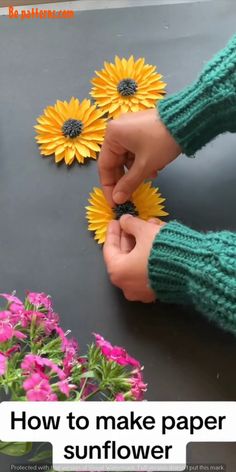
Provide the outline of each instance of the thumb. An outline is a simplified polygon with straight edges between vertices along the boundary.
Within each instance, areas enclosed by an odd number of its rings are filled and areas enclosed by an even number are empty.
[[[109,269],[109,267],[113,259],[121,254],[121,246],[120,248],[121,240],[121,235],[120,226],[118,221],[114,220],[110,222],[107,232],[106,239],[105,243],[103,247],[103,252],[105,263]]]
[[[131,216],[133,215],[126,214],[121,217],[119,221],[120,221],[120,225],[121,229],[125,231],[125,233],[132,235],[136,238],[140,237],[140,236],[145,230],[145,226],[147,223],[139,218],[135,217]]]
[[[128,171],[128,172],[124,174],[117,183],[113,191],[113,199],[116,204],[124,203],[129,200],[132,194],[142,182],[145,178],[145,166],[139,163],[143,161],[139,157],[139,160],[135,159],[134,163]]]

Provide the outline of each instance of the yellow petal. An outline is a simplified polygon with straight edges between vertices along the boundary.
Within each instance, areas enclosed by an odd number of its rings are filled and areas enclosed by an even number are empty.
[[[80,155],[84,157],[88,157],[90,156],[90,152],[88,148],[79,142],[75,144],[76,150]]]
[[[73,161],[75,154],[75,150],[71,148],[67,148],[65,151],[65,160],[66,164],[70,165]]]
[[[63,152],[59,154],[55,154],[55,162],[58,163],[64,159],[65,155],[65,153]]]

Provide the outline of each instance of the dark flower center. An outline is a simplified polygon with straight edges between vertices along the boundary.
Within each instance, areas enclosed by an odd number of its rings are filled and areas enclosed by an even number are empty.
[[[79,136],[81,133],[83,129],[83,124],[81,120],[71,119],[69,119],[65,121],[62,127],[62,131],[65,137],[75,138]]]
[[[138,86],[135,80],[128,78],[120,81],[117,87],[117,89],[120,95],[125,96],[131,96],[135,94],[137,92]]]
[[[129,201],[125,202],[126,203],[116,205],[113,209],[113,210],[115,214],[115,219],[118,220],[119,220],[121,216],[125,214],[129,214],[133,216],[138,216],[139,214],[133,202]]]

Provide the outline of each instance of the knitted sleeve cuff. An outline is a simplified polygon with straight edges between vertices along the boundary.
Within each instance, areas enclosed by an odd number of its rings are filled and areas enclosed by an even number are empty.
[[[236,234],[228,231],[201,233],[193,230],[177,222],[173,221],[164,226],[156,237],[150,254],[148,267],[150,284],[160,301],[172,303],[191,304],[199,311],[226,330],[236,334]]]
[[[155,239],[149,258],[149,278],[151,287],[155,292],[159,300],[170,303],[178,303],[185,304],[191,302],[188,289],[190,273],[195,261],[199,258],[197,247],[202,243],[203,235],[175,221],[172,221],[165,225],[161,230]]]
[[[159,116],[183,151],[188,156],[192,156],[198,150],[218,135],[227,131],[236,132],[236,34],[224,49],[217,54],[205,67],[197,81],[180,92],[165,98],[158,103],[158,108]]]

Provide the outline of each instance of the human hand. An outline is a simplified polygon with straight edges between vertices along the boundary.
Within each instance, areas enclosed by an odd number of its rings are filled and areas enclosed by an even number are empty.
[[[106,198],[111,206],[122,203],[130,199],[131,195],[142,182],[147,178],[155,178],[158,172],[171,162],[181,153],[181,149],[162,122],[158,117],[156,109],[139,112],[124,114],[119,118],[109,122],[99,158],[98,165],[101,183]],[[125,174],[125,168],[129,171]]]
[[[112,283],[121,289],[127,300],[134,301],[141,301],[146,303],[153,302],[156,298],[155,294],[149,286],[148,275],[148,260],[154,239],[159,232],[161,227],[166,224],[159,220],[150,220],[146,222],[140,219],[127,214],[122,216],[119,221],[113,220],[108,227],[107,235],[103,250],[106,267]]]

